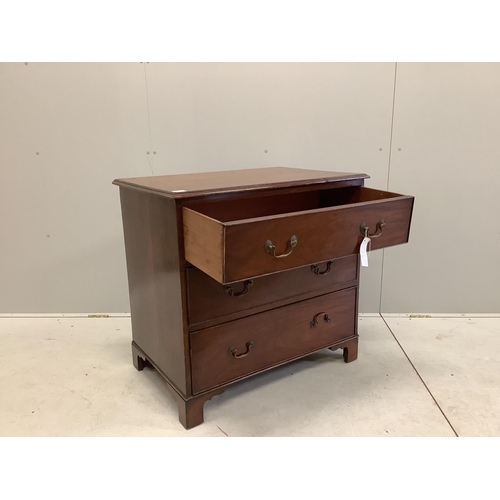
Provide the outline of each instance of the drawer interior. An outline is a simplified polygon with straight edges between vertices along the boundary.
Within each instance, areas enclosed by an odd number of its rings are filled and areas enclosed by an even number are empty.
[[[183,219],[185,259],[220,283],[226,284],[358,253],[363,234],[361,228],[363,224],[373,239],[371,249],[383,248],[407,242],[413,203],[413,197],[358,186],[308,190],[269,195],[253,193],[247,195],[183,205]],[[380,221],[384,221],[383,230],[379,228]]]
[[[188,206],[194,210],[220,222],[224,223],[288,213],[301,212],[345,205],[353,205],[399,197],[403,195],[357,186],[351,187],[280,194],[262,195],[201,202]]]

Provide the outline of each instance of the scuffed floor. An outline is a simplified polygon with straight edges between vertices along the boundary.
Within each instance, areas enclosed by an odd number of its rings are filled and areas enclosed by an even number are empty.
[[[500,436],[500,318],[412,318],[404,316],[360,316],[359,327],[360,342],[358,360],[348,364],[343,363],[341,352],[324,351],[233,385],[205,404],[205,423],[187,432],[179,422],[176,403],[160,375],[151,368],[138,373],[132,365],[130,345],[131,337],[130,317],[92,318],[0,318],[0,436],[7,436],[334,436]]]

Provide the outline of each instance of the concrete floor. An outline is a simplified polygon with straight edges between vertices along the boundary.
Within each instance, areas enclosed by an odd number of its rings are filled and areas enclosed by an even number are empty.
[[[347,365],[343,362],[341,352],[324,351],[233,385],[205,404],[205,423],[189,431],[185,430],[178,421],[176,404],[160,376],[150,368],[138,373],[132,365],[130,348],[131,334],[130,319],[126,317],[94,318],[0,318],[0,436],[7,436],[246,436],[456,436],[500,436],[500,318],[413,318],[395,316],[361,316],[359,322],[360,347],[358,360]]]

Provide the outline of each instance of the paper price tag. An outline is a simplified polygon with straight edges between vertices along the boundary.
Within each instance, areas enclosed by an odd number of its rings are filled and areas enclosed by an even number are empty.
[[[361,266],[364,267],[368,267],[368,253],[371,240],[369,237],[364,237],[360,246]]]

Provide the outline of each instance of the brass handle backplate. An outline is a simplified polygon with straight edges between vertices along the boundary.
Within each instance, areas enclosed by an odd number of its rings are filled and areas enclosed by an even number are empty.
[[[244,283],[244,288],[241,292],[237,292],[235,293],[232,286],[224,286],[224,291],[233,297],[240,297],[247,294],[249,292],[249,288],[253,285],[253,280],[246,280]]]
[[[372,239],[381,236],[383,228],[386,226],[384,219],[382,219],[377,223],[376,228],[376,230],[373,234],[369,234],[369,226],[367,226],[365,222],[362,223],[360,227],[360,231],[362,235],[362,236],[372,238]]]
[[[325,322],[331,322],[331,318],[330,317],[327,313],[323,312],[318,312],[313,318],[313,319],[310,323],[310,327],[313,328],[314,328],[319,324],[318,319],[318,318],[320,315],[324,315],[324,318],[323,318]]]
[[[275,258],[283,258],[289,256],[292,252],[294,247],[297,245],[298,241],[297,236],[293,235],[290,239],[289,243],[290,251],[286,253],[280,255],[276,255],[276,248],[274,244],[273,244],[271,240],[267,240],[265,243],[265,251],[268,253],[272,253]]]
[[[324,275],[330,273],[332,266],[334,262],[332,261],[328,261],[327,266],[325,270],[320,272],[320,270],[319,265],[312,265],[311,268],[311,272],[312,272],[317,275]]]
[[[237,350],[233,347],[230,348],[229,351],[232,356],[237,359],[246,357],[250,352],[253,346],[254,346],[254,341],[250,341],[246,343],[246,348],[247,348],[246,352],[239,354],[237,354]]]

